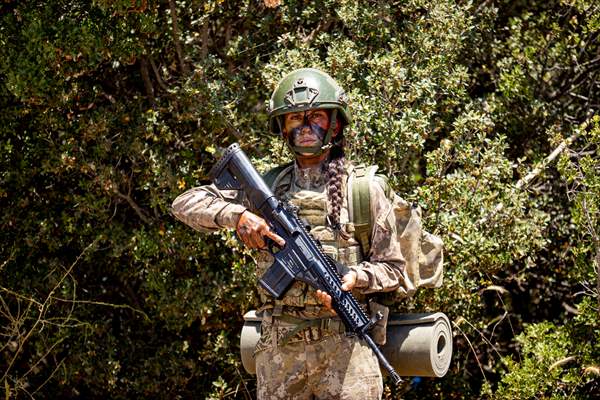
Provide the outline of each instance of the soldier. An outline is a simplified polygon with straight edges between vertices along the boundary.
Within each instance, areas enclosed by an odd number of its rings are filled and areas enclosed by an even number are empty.
[[[345,267],[342,273],[343,290],[352,290],[359,301],[366,303],[374,293],[393,291],[408,284],[404,270],[405,264],[396,235],[394,211],[385,191],[385,180],[378,176],[369,183],[371,211],[375,222],[370,233],[370,251],[362,255],[361,244],[355,237],[348,204],[347,180],[355,167],[344,157],[344,130],[352,121],[344,92],[330,76],[318,70],[306,68],[293,71],[281,80],[271,97],[269,111],[271,132],[281,136],[294,155],[295,163],[272,170],[264,177],[277,196],[297,206],[299,216],[311,226],[311,233],[321,244],[325,252]],[[344,326],[331,308],[331,296],[296,280],[281,300],[274,299],[259,287],[262,314],[261,337],[255,351],[257,375],[258,399],[381,399],[383,384],[377,358],[369,347],[355,337],[344,335]],[[173,214],[183,222],[200,231],[208,232],[223,228],[235,229],[242,242],[250,248],[260,250],[256,258],[258,277],[272,264],[272,257],[265,249],[265,238],[270,238],[283,247],[283,239],[271,231],[266,221],[246,208],[243,193],[232,191],[220,191],[211,185],[194,188],[180,195],[173,203]]]

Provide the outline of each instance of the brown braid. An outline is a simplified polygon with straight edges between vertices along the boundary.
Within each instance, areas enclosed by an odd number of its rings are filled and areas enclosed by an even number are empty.
[[[332,149],[331,158],[328,167],[327,173],[328,179],[327,186],[328,198],[330,207],[329,210],[329,220],[332,228],[339,233],[346,239],[347,234],[341,229],[340,220],[340,215],[343,202],[343,186],[344,178],[346,174],[344,153],[342,148],[337,146]]]

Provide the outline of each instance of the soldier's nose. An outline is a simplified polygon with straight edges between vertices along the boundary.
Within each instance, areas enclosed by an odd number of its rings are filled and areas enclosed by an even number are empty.
[[[310,127],[308,126],[303,126],[301,129],[300,133],[303,135],[307,135],[312,133],[312,131]]]

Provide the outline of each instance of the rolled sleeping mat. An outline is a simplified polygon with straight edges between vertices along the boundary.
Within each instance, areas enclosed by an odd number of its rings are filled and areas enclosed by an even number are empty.
[[[453,348],[452,343],[452,331],[449,319],[444,313],[389,314],[386,337],[386,344],[381,347],[382,352],[401,376],[443,377],[447,373],[451,361]]]
[[[244,316],[244,323],[240,337],[240,352],[244,369],[250,374],[254,375],[256,374],[256,370],[254,354],[255,348],[260,338],[261,331],[260,327],[261,327],[262,318],[258,315],[255,310],[249,310]]]
[[[452,354],[452,332],[449,320],[444,313],[423,313],[421,314],[390,314],[387,327],[386,344],[381,347],[383,353],[399,375],[405,376],[444,377],[449,367]],[[256,373],[254,351],[260,336],[261,317],[253,309],[244,315],[245,322],[240,336],[240,347],[242,362],[245,370],[252,375]]]

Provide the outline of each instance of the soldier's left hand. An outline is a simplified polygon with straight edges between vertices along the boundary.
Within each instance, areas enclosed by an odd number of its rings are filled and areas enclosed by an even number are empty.
[[[347,273],[342,277],[342,285],[341,289],[344,291],[351,291],[355,287],[357,280],[357,275],[355,271],[351,271]],[[332,299],[330,295],[323,291],[317,289],[316,295],[323,305],[328,309],[335,312],[332,308]]]

